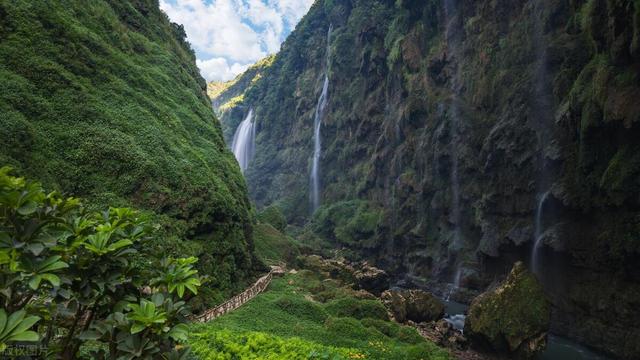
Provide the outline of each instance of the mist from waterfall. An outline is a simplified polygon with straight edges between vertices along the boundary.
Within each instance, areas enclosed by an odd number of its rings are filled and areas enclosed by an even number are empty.
[[[255,148],[255,142],[256,128],[253,116],[253,109],[250,109],[244,120],[239,125],[235,132],[232,144],[232,151],[236,158],[240,166],[242,172],[244,173],[248,166],[254,154]]]
[[[310,196],[312,211],[313,213],[320,206],[320,159],[322,151],[321,140],[321,131],[322,121],[325,115],[328,102],[329,74],[330,52],[330,42],[333,26],[330,25],[327,35],[326,60],[324,80],[321,94],[319,96],[315,112],[314,123],[314,131],[313,135],[314,145],[314,150],[312,160],[312,167],[310,177],[310,184],[311,192]]]

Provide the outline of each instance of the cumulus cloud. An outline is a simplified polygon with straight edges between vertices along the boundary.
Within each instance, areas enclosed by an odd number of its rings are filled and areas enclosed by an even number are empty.
[[[252,64],[267,55],[278,51],[281,43],[311,6],[313,0],[160,0],[160,8],[165,11],[172,21],[183,25],[187,34],[187,38],[194,48],[198,59],[198,65],[204,77],[208,80],[229,80]]]
[[[246,70],[249,65],[245,64],[235,63],[229,64],[225,58],[219,57],[221,58],[213,58],[205,60],[196,59],[196,63],[203,77],[210,81],[225,81],[233,78],[238,74]]]

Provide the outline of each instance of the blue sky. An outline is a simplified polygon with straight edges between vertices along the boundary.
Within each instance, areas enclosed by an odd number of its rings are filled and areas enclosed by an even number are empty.
[[[315,0],[160,0],[160,8],[166,12],[172,21],[184,25],[188,40],[196,52],[198,66],[203,76],[208,80],[228,80],[233,78],[258,60],[279,50],[281,44]]]

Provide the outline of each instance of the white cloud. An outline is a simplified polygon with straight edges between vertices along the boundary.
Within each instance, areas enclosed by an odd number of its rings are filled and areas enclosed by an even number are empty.
[[[225,58],[219,57],[221,58],[215,58],[204,60],[196,60],[196,63],[203,77],[204,77],[209,81],[225,81],[233,78],[238,74],[246,70],[249,64],[244,64],[237,63],[229,64]]]
[[[207,80],[227,80],[232,78],[251,64],[267,55],[278,51],[281,43],[309,8],[314,0],[160,0],[160,8],[165,11],[172,21],[184,25],[188,39],[194,48],[202,74]]]

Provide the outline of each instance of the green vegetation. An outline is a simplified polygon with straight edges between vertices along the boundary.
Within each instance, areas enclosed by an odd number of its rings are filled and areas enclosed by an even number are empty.
[[[146,244],[153,253],[197,257],[200,272],[211,276],[205,298],[207,302],[220,301],[232,291],[242,288],[252,272],[251,237],[251,213],[244,180],[232,155],[227,149],[218,123],[205,93],[206,85],[195,65],[195,56],[186,41],[183,27],[170,23],[155,0],[46,1],[0,1],[0,163],[11,165],[24,175],[39,179],[48,187],[87,199],[87,206],[97,209],[113,206],[135,207],[150,215],[161,226],[154,241]]]
[[[228,357],[255,358],[275,354],[289,354],[293,359],[314,358],[419,359],[449,359],[447,352],[424,340],[415,329],[403,326],[388,320],[383,306],[378,300],[360,299],[351,288],[333,280],[324,279],[312,272],[305,270],[272,281],[268,291],[258,296],[239,309],[209,323],[192,325],[188,343],[193,344],[193,353],[203,360],[223,358],[223,353]],[[266,355],[263,348],[274,349]]]
[[[548,331],[550,324],[551,307],[542,287],[534,275],[528,271],[522,263],[517,262],[505,282],[498,288],[475,299],[470,308],[465,324],[465,334],[471,338],[480,339],[480,343],[489,344],[494,350],[512,352],[521,351],[534,353],[540,344],[540,336]]]
[[[240,122],[243,115],[249,110],[244,108],[252,105],[245,103],[244,94],[247,89],[251,87],[262,78],[262,74],[269,69],[273,62],[276,55],[270,55],[249,67],[246,71],[239,75],[234,79],[223,83],[217,82],[211,82],[207,84],[207,91],[218,114],[224,120],[222,123],[223,134],[227,142],[231,142],[236,129]],[[238,112],[234,111],[237,108],[243,110]]]
[[[301,360],[312,359],[358,359],[365,357],[355,349],[341,348],[321,345],[317,343],[296,338],[282,338],[259,332],[245,332],[239,333],[223,330],[206,329],[192,337],[191,341],[194,351],[200,358],[209,360],[224,359],[270,359],[274,360],[285,359],[297,359]]]
[[[177,348],[178,342],[186,340],[188,327],[184,323],[189,313],[185,303],[188,296],[197,295],[202,279],[194,268],[197,258],[158,259],[152,254],[139,252],[153,235],[153,229],[141,214],[128,208],[113,208],[100,212],[87,211],[76,198],[64,198],[55,192],[46,193],[39,183],[11,176],[9,167],[2,167],[0,173],[0,351],[19,342],[35,343],[47,347],[53,356],[72,360],[80,352],[94,359],[125,359],[159,357],[179,358],[189,352],[186,347]],[[90,348],[81,348],[90,341]]]
[[[279,231],[284,232],[287,225],[287,221],[280,208],[274,205],[272,205],[263,209],[258,213],[257,217],[258,221],[262,223],[269,224]]]
[[[267,264],[274,265],[283,262],[289,262],[294,261],[299,254],[299,246],[295,240],[289,236],[284,234],[273,227],[269,224],[261,224],[254,226],[254,232],[255,254],[258,259]]]
[[[317,210],[312,219],[311,227],[315,233],[323,237],[326,241],[357,249],[375,248],[378,244],[379,239],[377,229],[382,220],[382,211],[365,201],[354,200],[337,202],[322,207]]]

